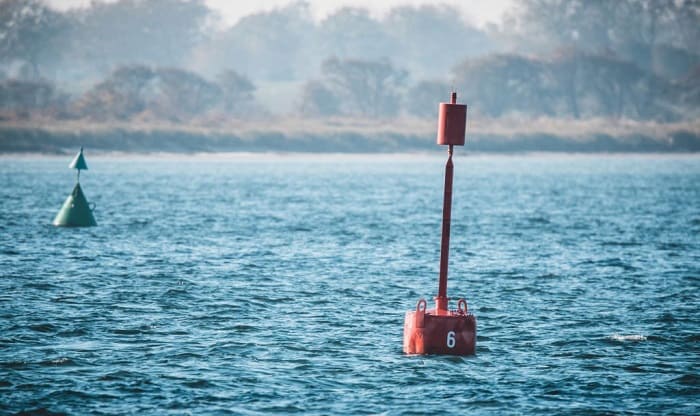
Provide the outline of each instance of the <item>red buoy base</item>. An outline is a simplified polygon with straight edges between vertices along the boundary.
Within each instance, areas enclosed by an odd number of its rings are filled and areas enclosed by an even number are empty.
[[[459,300],[465,304],[456,310],[440,310],[434,309],[426,310],[426,301],[421,298],[415,311],[406,311],[404,327],[403,352],[408,354],[471,355],[475,354],[476,340],[476,317],[466,311],[466,302]]]

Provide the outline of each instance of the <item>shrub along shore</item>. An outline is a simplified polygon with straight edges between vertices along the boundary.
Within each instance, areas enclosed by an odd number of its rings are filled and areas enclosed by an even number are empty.
[[[84,146],[94,152],[152,153],[157,152],[187,153],[206,152],[278,152],[381,153],[430,151],[435,149],[435,122],[421,119],[408,119],[384,121],[339,118],[314,120],[302,119],[286,119],[190,124],[116,122],[91,124],[80,121],[31,120],[0,123],[0,153],[35,153],[50,154],[73,153],[77,147]],[[468,120],[466,151],[487,152],[665,152],[679,153],[700,152],[700,122],[661,123],[603,119],[578,120],[554,118],[520,119],[516,118],[482,119]]]

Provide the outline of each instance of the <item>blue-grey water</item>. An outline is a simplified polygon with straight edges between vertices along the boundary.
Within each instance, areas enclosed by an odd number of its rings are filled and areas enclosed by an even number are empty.
[[[521,156],[468,156],[456,151],[449,296],[466,298],[478,321],[477,353],[474,357],[406,356],[402,354],[403,317],[421,297],[432,299],[437,289],[444,155],[438,148],[432,155],[354,155],[95,156],[85,151],[90,170],[80,176],[87,199],[95,203],[98,227],[83,229],[54,228],[50,223],[74,184],[74,173],[66,167],[72,157],[2,156],[0,167],[0,414],[31,411],[37,414],[440,414],[700,414],[700,156],[525,155]]]

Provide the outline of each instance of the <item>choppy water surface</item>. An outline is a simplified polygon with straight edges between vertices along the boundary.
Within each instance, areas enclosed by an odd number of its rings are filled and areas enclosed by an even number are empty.
[[[433,298],[437,288],[444,154],[409,156],[258,155],[131,157],[86,155],[90,168],[80,180],[88,199],[96,203],[97,228],[57,229],[49,224],[72,188],[75,174],[66,167],[71,157],[1,157],[0,171],[0,414],[26,410],[74,414],[232,413],[317,414],[501,414],[700,413],[700,156],[467,156],[459,149],[456,160],[449,295],[466,297],[478,320],[477,356],[467,358],[404,356],[401,351],[403,315],[420,297]]]

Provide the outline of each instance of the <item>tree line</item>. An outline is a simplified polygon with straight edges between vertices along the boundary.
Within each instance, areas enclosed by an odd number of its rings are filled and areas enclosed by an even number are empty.
[[[455,87],[471,106],[471,110],[489,117],[513,115],[581,118],[604,117],[668,121],[697,118],[700,105],[700,4],[697,0],[568,0],[519,0],[501,24],[477,29],[450,6],[395,7],[382,18],[373,18],[365,8],[342,8],[320,21],[313,21],[308,4],[302,2],[245,17],[230,28],[220,28],[218,18],[203,2],[191,0],[119,0],[108,3],[95,2],[89,7],[59,13],[38,0],[0,0],[0,117],[7,119],[42,117],[106,120],[165,120],[177,122],[224,117],[252,117],[269,113],[255,95],[272,82],[298,83],[290,113],[302,117],[345,117],[390,118],[400,116],[434,117],[436,106]]]

